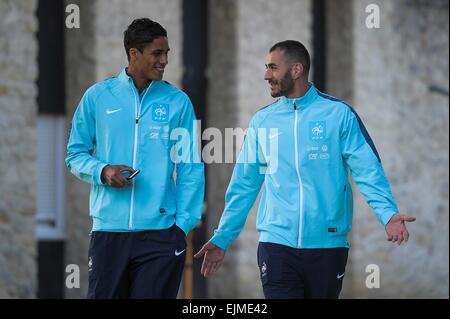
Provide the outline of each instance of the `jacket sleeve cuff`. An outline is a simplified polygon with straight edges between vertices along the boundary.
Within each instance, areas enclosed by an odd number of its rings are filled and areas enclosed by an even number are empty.
[[[394,215],[399,213],[393,211],[389,211],[384,213],[380,216],[380,220],[383,225],[386,226]]]
[[[98,185],[107,185],[102,181],[101,177],[102,171],[104,167],[108,165],[109,164],[105,163],[102,162],[98,164],[95,172],[94,173],[94,183]]]
[[[226,251],[231,242],[220,235],[216,233],[210,240],[210,242],[222,249]]]

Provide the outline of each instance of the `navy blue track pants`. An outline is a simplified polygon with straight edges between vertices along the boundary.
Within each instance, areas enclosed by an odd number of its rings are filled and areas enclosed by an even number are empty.
[[[321,298],[338,299],[342,286],[348,254],[348,248],[298,249],[274,243],[270,243],[260,242],[258,248],[258,265],[260,269],[260,276],[263,288],[264,294],[267,299],[300,299]]]
[[[171,299],[176,298],[181,280],[185,261],[186,240],[184,232],[174,224],[171,228],[162,230],[153,230],[137,232],[92,232],[89,250],[89,286],[87,298],[92,299],[132,298],[134,299],[167,298]]]

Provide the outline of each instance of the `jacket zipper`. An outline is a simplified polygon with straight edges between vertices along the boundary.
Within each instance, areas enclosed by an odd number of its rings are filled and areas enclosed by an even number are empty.
[[[135,170],[137,155],[138,143],[139,121],[141,107],[146,95],[148,92],[153,82],[151,82],[140,102],[138,104],[136,92],[131,83],[130,84],[132,90],[134,95],[135,101],[135,127],[134,136],[133,157],[133,161],[132,166]],[[129,218],[129,230],[133,230],[133,220],[134,204],[135,182],[133,181],[132,183],[131,200]]]
[[[299,166],[298,139],[298,112],[295,100],[294,103],[294,111],[295,117],[294,122],[294,138],[295,148],[295,159],[296,171],[299,184],[300,202],[300,208],[299,227],[298,244],[298,248],[301,248],[302,241],[301,240],[302,236],[303,222],[303,189]]]

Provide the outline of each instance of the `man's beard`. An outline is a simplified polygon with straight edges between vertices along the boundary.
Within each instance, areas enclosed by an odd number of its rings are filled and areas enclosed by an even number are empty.
[[[279,80],[279,84],[280,90],[277,92],[270,95],[273,97],[288,96],[293,90],[294,86],[294,82],[290,75],[290,71],[289,69],[280,81]]]

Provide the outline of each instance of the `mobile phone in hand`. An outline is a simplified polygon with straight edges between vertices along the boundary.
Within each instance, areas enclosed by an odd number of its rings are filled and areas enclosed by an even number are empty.
[[[140,173],[140,170],[138,169],[136,170],[129,175],[129,176],[125,179],[130,180],[132,179]]]
[[[133,171],[128,169],[125,169],[120,171],[120,173],[128,180],[129,180],[133,179],[136,175],[140,173],[140,170],[135,170]]]

